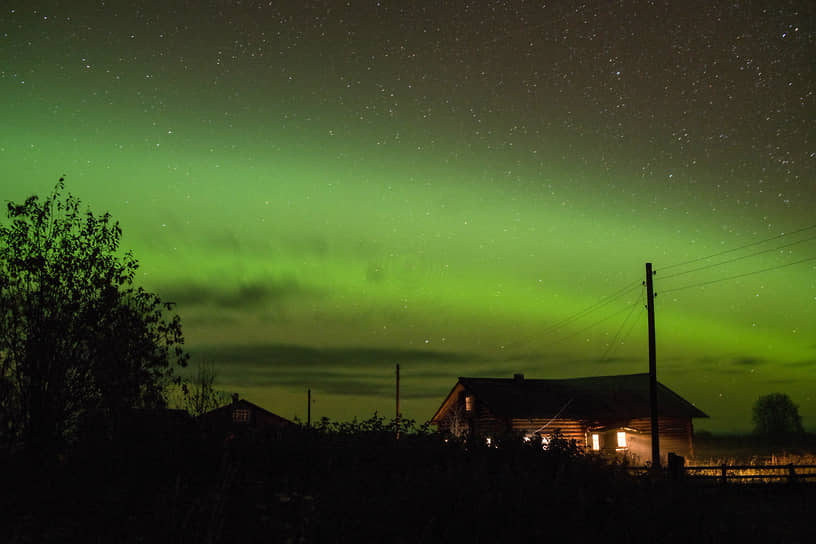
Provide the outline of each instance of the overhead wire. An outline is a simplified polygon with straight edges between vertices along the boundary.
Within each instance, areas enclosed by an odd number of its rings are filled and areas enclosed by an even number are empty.
[[[816,260],[816,256],[812,256],[807,258],[775,266],[749,272],[697,283],[680,287],[663,290],[660,290],[663,294],[704,286],[725,281],[749,276],[788,267],[811,261]]]
[[[612,340],[607,348],[604,352],[599,362],[604,362],[608,356],[617,344],[618,337],[635,311],[640,306],[642,310],[644,288],[639,295],[632,304],[632,307],[616,332]]]
[[[641,285],[641,281],[637,283],[629,285],[618,290],[611,294],[601,298],[596,302],[575,313],[568,316],[537,332],[540,335],[551,334],[556,331],[573,322],[594,312],[627,294]]]
[[[788,236],[794,235],[803,232],[814,229],[816,229],[816,223],[790,232],[784,232],[778,235],[753,242],[734,248],[722,251],[702,257],[697,258],[669,265],[661,268],[661,270],[667,270],[681,266],[687,265],[717,257],[751,247],[759,245]]]
[[[556,344],[589,330],[606,321],[629,310],[630,308],[626,307],[616,312],[606,316],[596,321],[585,327],[568,334],[557,339],[551,343]]]
[[[676,273],[665,276],[661,276],[661,280],[665,280],[676,277],[695,272],[712,268],[767,253],[780,250],[789,247],[810,241],[816,240],[816,235],[785,244],[738,257],[719,262],[706,265],[681,272]]]
[[[639,319],[643,314],[646,310],[646,306],[643,306],[640,313],[638,314],[638,318],[634,319],[629,327],[629,328],[622,338],[618,345],[623,345],[631,334],[634,328],[638,323]]]
[[[613,302],[625,296],[633,290],[643,283],[637,282],[625,286],[603,297],[586,307],[557,321],[546,327],[516,342],[516,348],[528,346],[534,338],[541,338],[545,336],[549,336],[574,323],[592,314]],[[622,309],[624,310],[612,314],[596,322],[585,328],[563,337],[554,340],[553,343],[558,343],[574,335],[589,329],[606,320],[618,315],[627,308]]]

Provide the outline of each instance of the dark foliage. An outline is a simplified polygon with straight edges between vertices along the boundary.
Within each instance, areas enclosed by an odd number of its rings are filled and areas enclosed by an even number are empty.
[[[754,402],[752,412],[752,421],[754,425],[754,434],[776,441],[788,439],[802,434],[803,430],[802,422],[798,407],[786,393],[771,393],[760,397]]]
[[[86,434],[112,433],[124,413],[134,407],[163,407],[166,386],[173,377],[173,362],[185,366],[187,358],[181,348],[183,341],[179,316],[166,317],[171,305],[162,302],[158,296],[132,284],[138,264],[132,254],[118,251],[122,229],[107,213],[100,216],[80,209],[80,201],[71,195],[63,196],[64,184],[62,177],[51,195],[43,201],[34,195],[21,204],[8,203],[8,224],[0,225],[0,437],[7,448],[19,443],[38,457],[61,450],[67,444]]]
[[[347,423],[322,422],[314,428],[298,426],[205,437],[183,412],[152,413],[105,449],[68,457],[64,466],[33,473],[13,470],[0,493],[0,524],[12,542],[58,542],[77,541],[156,542],[505,542],[517,540],[564,540],[582,542],[812,541],[816,531],[809,522],[814,487],[781,485],[749,488],[737,486],[703,486],[651,476],[647,478],[630,477],[618,466],[556,439],[546,451],[540,444],[505,438],[489,448],[480,440],[465,446],[407,421],[397,441],[394,422],[378,417]]]

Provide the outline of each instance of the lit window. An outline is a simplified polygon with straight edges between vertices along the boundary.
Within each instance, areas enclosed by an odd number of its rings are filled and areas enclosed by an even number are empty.
[[[491,446],[492,444],[492,439],[491,437],[487,437],[486,440],[486,444],[487,446]]]
[[[592,442],[592,448],[595,452],[600,450],[600,441],[599,434],[595,433],[594,432],[591,436]]]
[[[618,431],[617,434],[617,447],[620,448],[625,448],[626,446],[626,433],[623,431]]]
[[[232,418],[233,422],[239,423],[243,423],[248,422],[249,418],[249,410],[245,409],[234,409],[232,413]]]
[[[466,412],[471,412],[473,409],[473,396],[468,394],[465,398],[465,408]]]

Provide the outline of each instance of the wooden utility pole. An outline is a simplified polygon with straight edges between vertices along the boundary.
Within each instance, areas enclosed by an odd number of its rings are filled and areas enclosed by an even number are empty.
[[[311,420],[311,389],[308,389],[307,394],[307,427],[311,426],[310,422]]]
[[[400,366],[397,362],[396,367],[396,424],[397,422],[396,438],[399,439],[400,415]]]
[[[648,324],[649,348],[649,387],[651,430],[652,460],[652,468],[660,468],[659,428],[658,419],[657,390],[656,365],[655,317],[654,312],[654,300],[652,263],[646,262],[646,280],[647,302]]]

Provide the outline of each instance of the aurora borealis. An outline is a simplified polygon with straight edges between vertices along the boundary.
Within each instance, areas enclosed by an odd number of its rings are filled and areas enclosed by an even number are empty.
[[[6,202],[48,192],[63,173],[69,190],[97,212],[110,211],[123,227],[123,244],[140,259],[140,284],[177,303],[192,357],[215,365],[221,385],[285,417],[305,419],[307,387],[314,393],[313,417],[350,418],[393,413],[394,364],[402,365],[402,413],[421,422],[429,418],[460,375],[551,378],[647,372],[648,362],[642,279],[646,260],[655,266],[658,379],[711,416],[696,426],[717,431],[747,430],[751,403],[761,394],[784,391],[799,405],[805,428],[816,429],[816,227],[816,62],[816,6],[811,2],[385,2],[272,2],[223,0],[204,2],[6,2],[0,10],[0,193]]]

